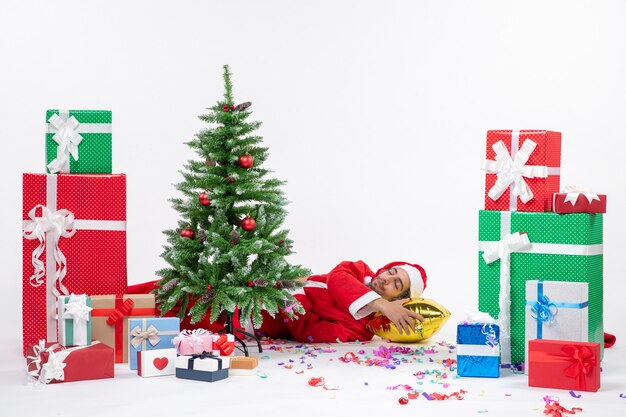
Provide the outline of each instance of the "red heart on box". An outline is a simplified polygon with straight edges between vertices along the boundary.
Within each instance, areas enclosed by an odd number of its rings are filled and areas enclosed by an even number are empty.
[[[169,361],[167,357],[163,357],[161,358],[155,358],[153,361],[154,366],[159,370],[162,370],[168,365]]]
[[[229,356],[234,350],[234,342],[228,342],[228,339],[226,335],[222,334],[214,342],[217,346],[219,349],[221,354],[227,356]]]

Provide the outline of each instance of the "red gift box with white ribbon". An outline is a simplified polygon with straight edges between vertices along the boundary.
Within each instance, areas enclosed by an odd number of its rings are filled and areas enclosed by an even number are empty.
[[[574,186],[566,186],[562,193],[555,193],[553,197],[553,204],[554,212],[561,214],[580,213],[606,213],[607,196],[602,194],[596,194],[582,187]]]
[[[23,174],[23,351],[25,355],[27,345],[39,343],[40,338],[52,342],[57,341],[56,296],[73,293],[91,295],[125,293],[127,285],[126,250],[126,175]]]
[[[114,378],[114,354],[112,348],[98,341],[93,341],[91,345],[66,348],[58,344],[46,343],[43,339],[37,343],[28,346],[26,355],[28,375],[37,383],[44,384],[110,378]]]
[[[552,210],[552,195],[560,190],[561,133],[542,130],[491,130],[487,132],[486,151],[486,159],[481,167],[487,172],[485,183],[485,209],[502,211],[545,212]]]

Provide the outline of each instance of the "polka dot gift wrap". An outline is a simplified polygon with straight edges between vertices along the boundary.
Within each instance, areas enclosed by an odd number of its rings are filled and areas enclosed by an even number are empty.
[[[603,227],[603,214],[586,214],[580,213],[563,215],[552,213],[492,211],[480,210],[479,215],[479,255],[478,260],[479,290],[479,310],[496,317],[500,314],[501,259],[487,264],[482,254],[492,245],[511,233],[525,232],[530,242],[530,248],[510,253],[510,350],[512,363],[522,363],[525,359],[525,291],[526,281],[535,280],[588,283],[588,341],[603,344],[603,249],[602,245]]]
[[[486,151],[486,159],[482,167],[487,171],[485,178],[485,210],[499,210],[533,212],[543,212],[552,211],[552,195],[559,192],[560,183],[561,133],[542,130],[491,130],[487,132]],[[515,193],[520,194],[516,198]]]
[[[48,173],[93,173],[108,174],[112,173],[112,112],[107,110],[47,110],[46,115],[46,165]]]
[[[56,316],[56,296],[69,293],[93,295],[126,293],[127,284],[126,251],[126,175],[23,174],[23,225],[24,229],[23,250],[23,334],[24,348],[43,339],[53,343],[57,339]],[[61,236],[54,230],[62,230]]]

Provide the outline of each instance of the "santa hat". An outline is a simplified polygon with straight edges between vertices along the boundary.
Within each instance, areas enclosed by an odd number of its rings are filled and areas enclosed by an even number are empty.
[[[375,276],[377,276],[384,271],[395,267],[402,269],[408,273],[410,285],[410,298],[414,299],[418,297],[422,294],[426,287],[427,278],[425,270],[419,264],[410,264],[405,262],[397,261],[396,262],[392,262],[384,266],[376,272]]]

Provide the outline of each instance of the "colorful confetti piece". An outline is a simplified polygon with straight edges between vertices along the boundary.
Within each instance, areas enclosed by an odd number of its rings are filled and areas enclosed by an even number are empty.
[[[569,392],[572,397],[577,398],[581,398],[582,396],[582,394],[577,394],[572,390],[569,391]]]

